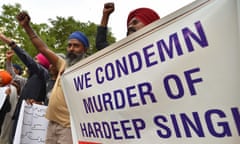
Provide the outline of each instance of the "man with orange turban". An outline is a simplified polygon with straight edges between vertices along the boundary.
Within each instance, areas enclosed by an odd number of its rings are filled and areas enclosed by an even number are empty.
[[[46,58],[44,58],[44,55],[40,54],[37,55],[36,59],[30,56],[25,50],[21,48],[10,38],[6,36],[2,33],[0,33],[0,40],[6,44],[8,44],[18,57],[24,64],[28,69],[28,75],[27,79],[28,79],[23,88],[21,91],[18,102],[16,106],[15,111],[13,115],[13,119],[14,121],[12,131],[12,140],[14,136],[17,126],[19,114],[21,110],[21,106],[23,101],[26,101],[28,105],[29,104],[34,104],[32,103],[39,104],[43,104],[44,101],[46,96],[46,81],[48,80],[49,76],[48,70],[49,64],[50,64]]]
[[[5,91],[6,99],[4,100],[2,99],[4,102],[1,108],[0,109],[0,144],[6,144],[10,143],[11,139],[10,134],[11,136],[12,124],[13,124],[12,117],[15,110],[16,105],[18,101],[18,96],[17,89],[15,85],[13,85],[13,76],[11,76],[11,74],[4,70],[0,70],[0,86],[2,89],[3,90],[1,94],[4,94]]]
[[[12,77],[8,72],[4,70],[0,70],[0,87],[6,86],[6,85],[11,83],[12,79]]]
[[[7,97],[4,102],[4,103],[0,109],[0,135],[1,133],[2,124],[3,124],[6,113],[10,111],[11,109],[11,105],[8,97],[7,95]],[[11,83],[12,79],[11,75],[6,71],[4,70],[0,70],[0,87],[2,87],[6,86]],[[8,95],[7,90],[6,93]]]

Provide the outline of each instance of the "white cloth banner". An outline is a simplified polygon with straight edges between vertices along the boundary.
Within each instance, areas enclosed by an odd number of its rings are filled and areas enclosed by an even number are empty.
[[[19,116],[18,123],[15,136],[14,139],[14,144],[45,144],[45,140],[47,129],[48,124],[48,120],[45,117],[46,109],[47,107],[43,105],[34,104],[32,105],[28,105],[24,100],[22,103],[21,110]]]
[[[5,93],[8,88],[8,86],[4,86],[6,87],[0,87],[0,110],[2,108],[6,99],[6,95],[7,97],[6,93]]]
[[[99,52],[81,61],[76,65],[66,70],[62,78],[62,83],[67,102],[71,115],[73,123],[74,142],[80,144],[84,142],[91,142],[107,144],[117,143],[134,144],[160,144],[158,143],[171,144],[195,143],[202,144],[238,144],[240,141],[240,88],[240,63],[240,0],[210,0],[208,1],[200,0],[156,22]]]

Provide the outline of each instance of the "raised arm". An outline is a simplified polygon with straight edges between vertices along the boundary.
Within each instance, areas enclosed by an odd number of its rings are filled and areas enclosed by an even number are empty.
[[[101,26],[106,27],[107,27],[109,19],[111,13],[114,12],[115,7],[114,9],[114,3],[105,3],[104,6],[103,13],[101,21]]]
[[[12,56],[14,55],[14,51],[12,50],[8,50],[6,53],[6,69],[12,76],[14,79],[16,76],[16,72],[15,74],[13,66],[12,61]]]
[[[100,25],[97,30],[96,41],[96,47],[99,51],[100,50],[108,46],[109,45],[107,41],[107,27],[109,19],[110,16],[113,11],[114,13],[114,3],[105,3],[104,5],[103,12]]]
[[[49,60],[51,64],[56,65],[57,65],[58,56],[51,50],[48,47],[35,32],[32,28],[30,24],[30,16],[25,12],[20,12],[16,17],[19,22],[20,26],[21,25],[28,35],[31,41],[37,50],[41,53]]]

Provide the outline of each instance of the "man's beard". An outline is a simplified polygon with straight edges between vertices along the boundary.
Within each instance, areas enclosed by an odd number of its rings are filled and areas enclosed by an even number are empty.
[[[127,32],[127,36],[137,31],[135,28],[131,27],[129,28],[128,28]]]
[[[76,64],[76,63],[84,58],[85,58],[85,54],[83,53],[79,54],[75,54],[71,52],[68,52],[66,56],[66,60],[68,67],[73,65]]]

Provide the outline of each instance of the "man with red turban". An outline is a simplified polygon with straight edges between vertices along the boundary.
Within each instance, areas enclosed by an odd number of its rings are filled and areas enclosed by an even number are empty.
[[[159,15],[153,10],[149,8],[137,8],[129,13],[127,20],[127,35],[128,35],[136,31],[153,22],[159,19],[160,19]],[[111,13],[114,12],[114,3],[105,3],[104,5],[102,18],[101,21],[101,22],[97,29],[96,42],[96,47],[99,51],[100,50],[108,46],[109,44],[107,40],[107,26],[109,18]]]
[[[149,8],[139,8],[137,9],[136,9],[130,12],[127,19],[127,29],[128,27],[127,35],[128,35],[136,31],[153,22],[159,19],[160,19],[159,15],[153,10]]]

